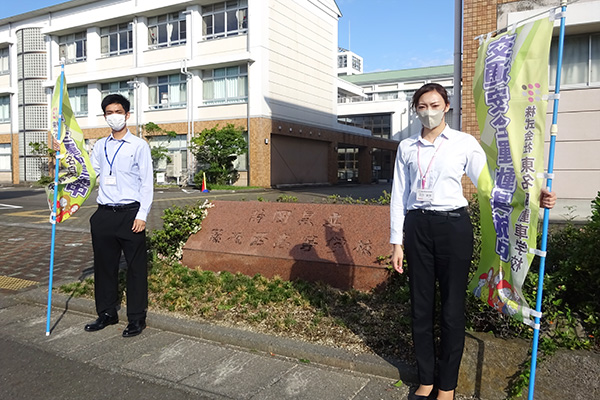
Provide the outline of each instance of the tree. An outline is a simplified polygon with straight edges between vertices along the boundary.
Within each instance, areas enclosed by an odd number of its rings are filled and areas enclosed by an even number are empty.
[[[198,134],[195,134],[191,141],[191,150],[199,165],[204,166],[203,168],[209,182],[219,184],[226,184],[234,182],[238,179],[239,175],[233,164],[238,155],[247,153],[247,144],[241,127],[236,127],[232,124],[228,124],[224,127],[219,129],[218,125],[209,129],[205,129]]]
[[[40,179],[40,183],[46,183],[46,181],[51,181],[54,179],[55,167],[55,151],[47,146],[47,144],[43,142],[30,142],[29,146],[31,150],[31,154],[36,155],[47,157],[48,165],[48,180],[43,175]]]
[[[151,156],[153,164],[155,171],[158,165],[161,159],[166,159],[167,162],[171,162],[171,158],[169,156],[168,148],[162,145],[157,146],[151,146]],[[167,140],[169,144],[171,139],[176,137],[177,133],[174,131],[167,131],[162,128],[153,122],[150,122],[144,125],[144,129],[146,133],[154,135],[165,135],[169,138]]]

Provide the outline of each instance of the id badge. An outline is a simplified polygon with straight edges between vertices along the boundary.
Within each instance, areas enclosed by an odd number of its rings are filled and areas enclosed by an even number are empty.
[[[115,186],[116,184],[116,176],[110,175],[109,175],[105,177],[104,181],[105,185],[111,186]]]
[[[416,196],[417,201],[432,202],[433,200],[433,190],[429,189],[417,189]]]

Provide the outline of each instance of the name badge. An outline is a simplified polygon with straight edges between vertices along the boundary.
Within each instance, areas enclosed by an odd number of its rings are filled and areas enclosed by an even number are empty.
[[[432,202],[434,197],[433,194],[433,190],[429,189],[417,189],[416,197],[417,201],[421,201]]]
[[[114,186],[116,185],[116,177],[117,176],[109,175],[105,177],[104,181],[105,185]]]

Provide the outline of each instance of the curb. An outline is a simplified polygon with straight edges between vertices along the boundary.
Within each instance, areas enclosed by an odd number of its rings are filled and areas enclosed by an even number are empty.
[[[252,351],[259,351],[292,358],[300,359],[319,364],[411,383],[417,383],[416,369],[404,362],[397,359],[385,358],[372,354],[356,354],[346,350],[280,337],[254,332],[232,327],[224,327],[149,311],[147,315],[147,325],[153,328],[222,344],[234,346]],[[96,314],[93,300],[73,297],[58,293],[52,293],[52,307],[87,314],[93,318]],[[47,305],[47,289],[39,287],[15,295],[14,298],[18,301],[43,305]],[[120,318],[126,320],[126,308],[122,307],[119,311]]]

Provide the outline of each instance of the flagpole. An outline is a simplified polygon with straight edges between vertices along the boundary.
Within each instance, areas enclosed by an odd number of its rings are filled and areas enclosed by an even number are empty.
[[[52,297],[53,275],[54,262],[55,246],[56,226],[57,202],[58,192],[58,183],[60,156],[60,148],[56,150],[54,185],[54,193],[51,220],[52,227],[51,246],[50,256],[49,277],[48,296],[47,313],[46,336],[50,336],[50,328],[51,306]],[[56,139],[59,143],[61,138],[62,124],[63,99],[64,77],[64,58],[61,62],[61,71],[60,90],[58,112],[58,118],[57,137]]]
[[[543,227],[540,250],[542,255],[540,261],[538,285],[536,303],[536,311],[538,316],[534,317],[535,326],[532,347],[532,353],[528,396],[528,400],[533,400],[535,385],[535,377],[537,365],[537,358],[539,338],[540,316],[543,291],[543,286],[545,267],[549,217],[549,208],[544,208]],[[557,121],[561,76],[562,60],[564,44],[565,22],[565,14],[567,6],[567,0],[561,0],[561,18],[557,58],[557,66],[554,97],[553,110],[549,151],[548,166],[547,189],[551,192],[552,186],[556,137],[558,130]]]

